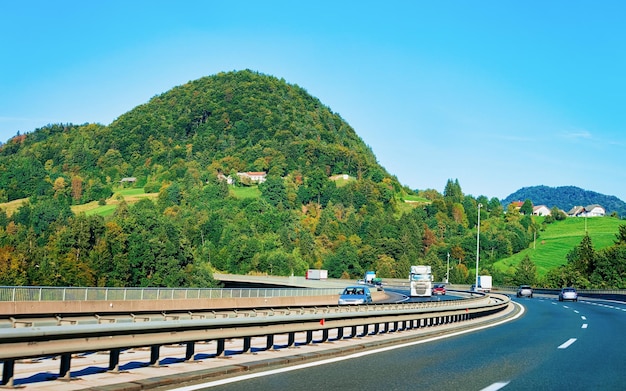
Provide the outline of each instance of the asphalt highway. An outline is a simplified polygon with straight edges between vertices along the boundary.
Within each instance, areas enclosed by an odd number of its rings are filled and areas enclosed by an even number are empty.
[[[519,319],[494,327],[438,340],[378,351],[367,355],[358,354],[348,359],[330,360],[300,369],[283,372],[277,371],[271,374],[222,384],[217,382],[177,389],[183,391],[206,389],[225,391],[234,390],[386,390],[435,390],[439,391],[480,390],[626,390],[626,375],[623,370],[626,354],[625,344],[626,304],[585,300],[581,298],[579,302],[560,302],[552,298],[516,299],[526,310]]]

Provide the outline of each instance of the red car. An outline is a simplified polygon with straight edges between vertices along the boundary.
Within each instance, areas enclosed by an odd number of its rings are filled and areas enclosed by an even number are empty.
[[[445,295],[446,293],[446,289],[444,284],[435,284],[432,289],[432,294],[435,295]]]

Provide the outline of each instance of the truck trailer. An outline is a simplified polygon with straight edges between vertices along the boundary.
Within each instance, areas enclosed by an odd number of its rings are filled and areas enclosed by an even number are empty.
[[[328,271],[323,269],[308,269],[306,273],[306,279],[309,280],[318,280],[327,279],[328,277]]]

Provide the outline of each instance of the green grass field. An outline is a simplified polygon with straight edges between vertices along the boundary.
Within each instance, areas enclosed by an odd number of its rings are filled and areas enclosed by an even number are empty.
[[[257,198],[261,195],[260,191],[257,186],[241,187],[234,187],[230,186],[229,189],[230,194],[235,197],[240,199],[253,198]]]
[[[535,263],[539,276],[545,275],[548,270],[567,263],[566,255],[575,247],[579,245],[585,234],[585,225],[595,251],[610,246],[614,243],[620,225],[626,225],[626,221],[608,217],[595,217],[593,218],[571,218],[546,225],[545,231],[538,232],[537,238],[526,250],[497,262],[493,265],[499,270],[505,271],[516,266],[526,255]]]

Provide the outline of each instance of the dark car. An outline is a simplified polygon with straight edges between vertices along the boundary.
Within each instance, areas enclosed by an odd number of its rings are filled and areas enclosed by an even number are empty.
[[[529,285],[520,285],[517,291],[517,297],[526,297],[533,298],[533,291],[531,286]]]
[[[445,295],[446,293],[446,289],[444,284],[435,284],[432,289],[432,294],[435,295]]]
[[[565,287],[567,288],[563,288],[559,294],[559,301],[570,300],[574,301],[578,301],[578,295],[576,289],[572,287]]]

